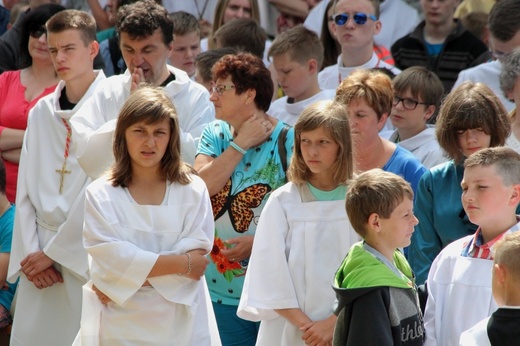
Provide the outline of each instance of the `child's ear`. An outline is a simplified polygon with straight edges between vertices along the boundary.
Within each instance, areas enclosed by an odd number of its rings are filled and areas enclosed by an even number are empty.
[[[378,214],[377,213],[373,213],[369,215],[368,220],[368,227],[373,230],[377,232],[379,232],[380,228],[380,218]]]
[[[318,64],[316,60],[314,59],[310,59],[308,63],[308,69],[310,73],[316,73],[316,75],[319,71],[318,70]]]
[[[93,61],[98,54],[99,52],[99,43],[96,41],[92,41],[89,45],[90,54],[92,61]]]
[[[436,106],[434,105],[429,105],[426,110],[423,118],[424,118],[425,121],[429,120],[432,117],[436,110]]]
[[[516,207],[520,202],[520,184],[515,184],[514,186],[513,184],[513,189],[512,191],[510,200],[512,205]]]
[[[507,268],[499,264],[494,264],[493,267],[493,272],[494,278],[499,285],[503,286],[506,280]]]

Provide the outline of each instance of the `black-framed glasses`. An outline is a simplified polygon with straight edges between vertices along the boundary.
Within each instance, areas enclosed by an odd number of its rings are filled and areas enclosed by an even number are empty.
[[[411,99],[407,98],[403,98],[396,96],[394,96],[393,101],[393,106],[397,106],[401,101],[403,106],[403,107],[408,110],[415,110],[418,104],[426,105],[429,105],[426,103],[418,102],[418,101]]]
[[[220,97],[224,92],[235,88],[235,86],[233,85],[220,85],[216,86],[213,86],[212,88],[212,92],[216,92]]]
[[[359,25],[365,25],[369,18],[370,19],[374,21],[378,21],[376,16],[372,14],[360,13],[356,13],[352,16],[354,21],[354,22]],[[340,13],[342,14],[337,14],[332,17],[336,25],[342,26],[346,24],[350,16],[349,14],[345,13]]]
[[[30,36],[36,39],[39,39],[43,34],[47,34],[47,32],[46,27],[42,25],[43,26],[37,27],[39,28],[34,29],[29,32]]]

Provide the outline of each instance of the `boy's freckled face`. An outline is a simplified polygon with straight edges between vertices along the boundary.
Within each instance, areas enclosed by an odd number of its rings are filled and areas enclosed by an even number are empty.
[[[292,59],[289,54],[283,54],[273,57],[273,64],[275,68],[277,81],[282,88],[284,92],[288,97],[293,98],[296,103],[311,96],[307,96],[307,92],[311,88],[312,82],[312,78],[317,78],[315,72],[313,75],[309,68],[308,64],[302,64]]]
[[[414,231],[414,227],[419,223],[413,212],[413,201],[410,199],[405,197],[401,203],[395,208],[389,218],[385,219],[381,218],[380,221],[381,230],[380,235],[381,239],[381,243],[386,244],[387,247],[393,250],[397,248],[403,248],[409,246],[411,241],[411,237]]]
[[[201,52],[200,43],[200,35],[196,32],[192,32],[185,35],[174,35],[173,50],[171,55],[170,60],[171,65],[185,71],[191,78],[195,73],[196,68],[195,63],[195,57]]]
[[[486,167],[482,166],[473,166],[465,169],[463,178],[461,185],[463,190],[461,199],[464,208],[471,222],[482,227],[484,229],[492,227],[497,217],[510,209],[508,206],[513,192],[512,186],[505,186],[501,177],[493,166]]]
[[[390,117],[393,126],[400,130],[406,130],[410,132],[418,133],[425,129],[427,120],[432,116],[433,112],[432,106],[420,104],[413,110],[406,109],[401,100],[397,105],[393,105]],[[396,93],[396,96],[402,99],[407,99],[414,100],[420,103],[424,102],[422,98],[413,96],[409,89],[407,91],[400,94]]]

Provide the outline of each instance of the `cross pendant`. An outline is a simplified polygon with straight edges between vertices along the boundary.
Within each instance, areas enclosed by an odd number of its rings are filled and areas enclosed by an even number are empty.
[[[71,172],[70,170],[66,170],[66,161],[65,161],[62,166],[61,170],[59,169],[55,169],[56,173],[60,174],[60,184],[59,193],[61,194],[62,192],[64,180],[64,175],[66,174],[70,174]]]

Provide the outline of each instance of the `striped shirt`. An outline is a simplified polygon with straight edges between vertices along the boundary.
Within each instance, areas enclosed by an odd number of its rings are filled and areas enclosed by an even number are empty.
[[[479,227],[472,238],[468,242],[464,244],[461,254],[462,257],[469,257],[476,258],[493,260],[493,249],[495,245],[504,235],[520,230],[520,216],[517,216],[518,223],[513,226],[508,230],[502,233],[485,244],[482,234],[481,228]]]

